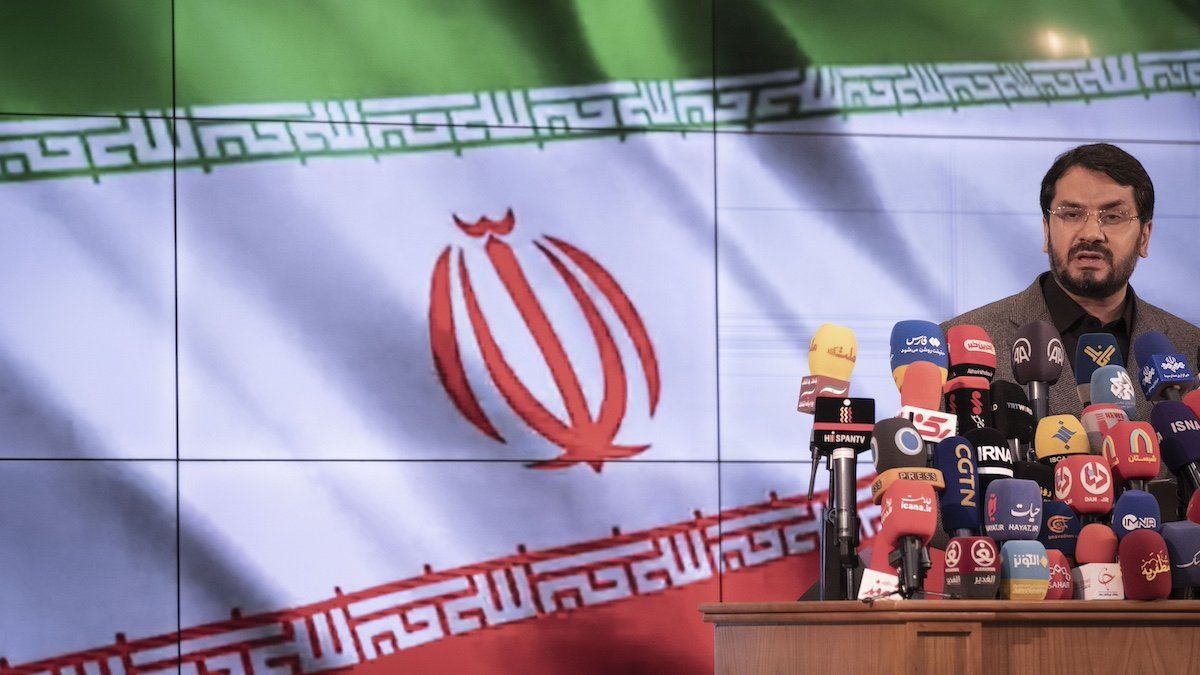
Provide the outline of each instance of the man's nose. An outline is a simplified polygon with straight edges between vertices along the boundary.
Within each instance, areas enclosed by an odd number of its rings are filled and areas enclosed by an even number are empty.
[[[1101,242],[1106,240],[1106,235],[1100,226],[1098,214],[1089,213],[1085,215],[1085,221],[1082,225],[1077,234],[1078,240],[1093,242]]]

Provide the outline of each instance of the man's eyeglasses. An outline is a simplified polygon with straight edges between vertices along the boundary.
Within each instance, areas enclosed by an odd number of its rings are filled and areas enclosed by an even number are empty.
[[[1064,224],[1072,227],[1081,225],[1086,222],[1089,216],[1094,215],[1099,228],[1110,230],[1118,229],[1137,218],[1137,213],[1130,213],[1126,208],[1103,209],[1094,211],[1072,206],[1060,206],[1050,210],[1050,214],[1056,217]]]

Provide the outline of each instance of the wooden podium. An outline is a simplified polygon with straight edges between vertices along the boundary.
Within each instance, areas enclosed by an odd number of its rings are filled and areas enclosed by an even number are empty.
[[[1052,673],[1200,673],[1200,601],[1051,601],[1031,602],[948,600],[885,600],[869,605],[857,601],[702,604],[704,620],[715,625],[715,661],[717,673],[918,673],[922,674],[1017,673],[1025,675]]]

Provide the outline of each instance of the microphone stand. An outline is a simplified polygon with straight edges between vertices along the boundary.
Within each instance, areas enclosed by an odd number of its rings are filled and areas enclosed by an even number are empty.
[[[857,547],[859,543],[859,520],[857,510],[856,479],[857,453],[852,448],[837,448],[826,457],[829,474],[827,500],[821,540],[821,559],[819,584],[821,600],[842,600],[855,599],[857,595],[855,578],[860,564]]]

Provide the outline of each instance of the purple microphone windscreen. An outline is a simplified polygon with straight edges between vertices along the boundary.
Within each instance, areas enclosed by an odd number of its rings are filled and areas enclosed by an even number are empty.
[[[1160,532],[1162,525],[1162,518],[1157,500],[1151,495],[1145,491],[1131,489],[1124,492],[1116,501],[1113,507],[1111,526],[1119,541],[1131,532],[1140,529],[1148,529]]]
[[[1033,540],[1038,538],[1042,516],[1043,503],[1040,490],[1036,484],[1031,481],[1018,479],[1001,479],[993,482],[988,486],[985,500],[984,517],[984,527],[986,534],[999,542],[1014,540]]]
[[[942,523],[945,531],[968,530],[975,532],[979,531],[981,526],[979,505],[980,497],[974,447],[963,436],[953,436],[939,442],[934,451],[934,468],[941,471],[946,486],[939,499]]]
[[[1043,512],[1042,523],[1038,538],[1047,549],[1059,550],[1069,557],[1074,558],[1076,545],[1082,525],[1072,509],[1062,502],[1052,501],[1043,503]]]
[[[926,453],[923,440],[912,423],[905,418],[889,418],[876,422],[872,436],[871,445],[874,452],[876,472],[879,473],[896,468],[926,467]]]
[[[1166,543],[1172,568],[1172,587],[1179,588],[1200,587],[1200,525],[1189,521],[1181,521],[1164,524],[1161,533]]]
[[[1178,474],[1186,464],[1200,461],[1200,422],[1188,406],[1176,401],[1161,401],[1153,406],[1151,413],[1151,424],[1160,437],[1160,449],[1163,461],[1173,473]]]
[[[1088,333],[1081,336],[1077,343],[1074,362],[1076,382],[1080,384],[1091,383],[1092,375],[1097,369],[1111,365],[1124,368],[1124,360],[1114,335],[1107,333]]]
[[[1016,439],[1022,443],[1033,443],[1035,426],[1033,410],[1028,397],[1023,388],[1015,383],[1003,380],[996,380],[991,383],[991,395],[994,427],[1007,439]]]
[[[1044,382],[1052,385],[1059,379],[1064,363],[1064,348],[1059,333],[1050,323],[1043,321],[1036,321],[1020,327],[1012,346],[1012,371],[1017,382],[1021,384],[1032,382]]]
[[[1108,404],[1115,405],[1125,413],[1128,418],[1133,419],[1136,409],[1136,396],[1133,381],[1123,367],[1115,365],[1108,365],[1094,370],[1091,376],[1090,383],[1091,400],[1093,404]]]

